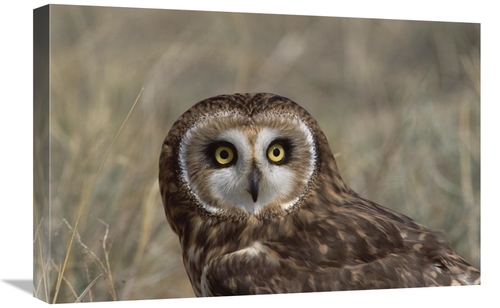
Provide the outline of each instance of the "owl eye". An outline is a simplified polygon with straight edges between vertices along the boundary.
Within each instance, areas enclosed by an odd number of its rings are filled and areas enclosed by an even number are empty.
[[[222,146],[217,147],[214,154],[216,162],[221,165],[227,165],[234,161],[235,154],[233,150],[233,149],[227,146],[222,145]]]
[[[269,161],[273,163],[278,164],[283,162],[285,157],[285,151],[284,146],[278,143],[276,143],[271,145],[268,149],[267,154]]]

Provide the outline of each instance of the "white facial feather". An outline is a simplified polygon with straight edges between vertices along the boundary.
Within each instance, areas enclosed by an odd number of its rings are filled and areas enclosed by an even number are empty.
[[[273,141],[286,137],[275,128],[264,127],[258,130],[256,135],[245,132],[245,127],[230,129],[219,134],[212,141],[222,141],[231,143],[235,147],[237,154],[237,160],[235,164],[228,167],[217,169],[211,172],[206,181],[197,185],[205,185],[209,188],[211,197],[210,204],[205,200],[201,200],[198,187],[190,180],[184,153],[190,142],[193,135],[190,129],[184,136],[180,151],[180,162],[183,177],[204,208],[211,213],[217,213],[225,205],[230,205],[244,210],[251,214],[256,215],[265,207],[274,202],[281,201],[280,206],[285,210],[292,206],[298,201],[299,197],[289,198],[294,193],[294,181],[298,180],[294,175],[294,170],[286,165],[278,165],[270,163],[267,157],[267,150]],[[309,150],[310,156],[309,164],[305,166],[309,178],[312,174],[315,162],[315,153],[312,134],[307,126],[300,120],[291,118],[299,128],[306,140],[306,145]],[[258,197],[255,203],[249,191],[251,184],[251,174],[256,167],[260,175]],[[308,179],[298,179],[306,181]]]

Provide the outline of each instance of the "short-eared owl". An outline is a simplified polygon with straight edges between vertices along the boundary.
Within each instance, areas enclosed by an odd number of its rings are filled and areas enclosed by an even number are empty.
[[[196,296],[300,292],[474,284],[480,284],[480,273],[452,250],[439,234],[405,216],[362,198],[343,182],[326,138],[318,124],[307,111],[289,99],[271,94],[247,94],[221,95],[201,101],[188,110],[174,123],[163,144],[159,165],[159,184],[168,222],[180,239],[185,267]]]

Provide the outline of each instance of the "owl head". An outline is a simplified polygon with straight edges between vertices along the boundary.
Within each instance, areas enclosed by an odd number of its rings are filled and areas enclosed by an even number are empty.
[[[329,167],[337,168],[325,137],[312,117],[307,111],[289,99],[271,94],[248,94],[221,95],[204,100],[196,104],[182,115],[174,124],[165,140],[160,159],[160,183],[167,215],[177,207],[190,211],[200,211],[208,215],[231,217],[268,217],[274,215],[283,215],[299,206],[314,185],[318,171],[326,160],[330,162]]]

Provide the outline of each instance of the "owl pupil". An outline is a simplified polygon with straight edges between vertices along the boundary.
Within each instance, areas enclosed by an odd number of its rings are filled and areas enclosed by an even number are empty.
[[[223,159],[227,159],[229,156],[229,152],[226,150],[224,150],[220,152],[220,157]]]
[[[273,153],[274,156],[277,157],[280,155],[280,150],[277,148],[275,148],[272,153]]]

